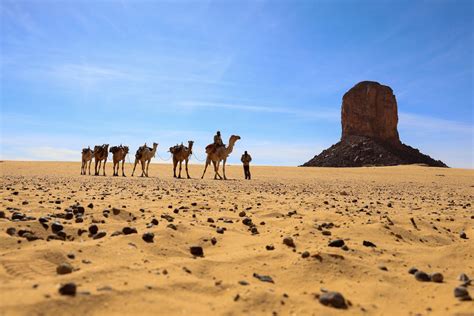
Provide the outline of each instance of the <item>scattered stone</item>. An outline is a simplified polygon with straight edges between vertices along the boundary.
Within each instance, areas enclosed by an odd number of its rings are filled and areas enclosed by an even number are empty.
[[[283,240],[283,244],[287,245],[288,247],[295,248],[296,246],[293,239],[291,238],[293,237],[285,237]]]
[[[135,234],[137,233],[137,229],[133,227],[124,227],[122,230],[122,232],[124,235]]]
[[[461,231],[460,234],[460,238],[465,239],[467,239],[467,234],[463,231]]]
[[[409,274],[414,274],[419,270],[415,267],[411,267],[408,271]]]
[[[444,278],[442,274],[440,273],[434,273],[432,274],[431,275],[431,281],[434,282],[438,283],[442,283]]]
[[[470,279],[465,273],[461,273],[458,277],[458,280],[462,282],[465,282],[470,280]]]
[[[345,309],[347,308],[347,304],[345,299],[341,293],[337,292],[328,292],[321,294],[319,297],[319,302],[323,305],[333,307],[339,309]]]
[[[90,234],[93,235],[95,235],[98,231],[98,226],[94,224],[92,225],[90,225],[88,229]]]
[[[384,271],[388,271],[388,268],[387,267],[383,265],[379,265],[378,267],[379,269]]]
[[[253,224],[251,219],[247,217],[248,218],[244,218],[242,221],[243,224],[247,226],[252,226]]]
[[[377,246],[373,243],[369,241],[364,240],[363,242],[363,246],[370,247],[375,247]]]
[[[310,254],[308,251],[304,251],[301,256],[303,257],[301,258],[307,258],[311,255]]]
[[[472,300],[467,289],[467,288],[461,286],[454,288],[454,296],[460,300],[461,301],[468,301]]]
[[[174,229],[172,230],[177,230],[177,226],[171,223],[167,225],[167,228]]]
[[[61,285],[59,289],[59,293],[62,295],[75,296],[77,288],[75,283],[68,283]]]
[[[143,240],[148,243],[153,243],[154,241],[154,235],[155,237],[154,233],[150,232],[145,232],[142,237]]]
[[[432,280],[431,279],[430,276],[426,273],[422,271],[418,270],[414,275],[416,280],[424,282],[428,282]]]
[[[106,236],[106,232],[105,231],[101,231],[99,232],[93,236],[93,239],[100,239]]]
[[[53,233],[57,233],[63,230],[63,225],[58,222],[53,222],[51,226],[52,231]]]
[[[263,282],[265,282],[274,283],[273,279],[271,279],[273,278],[267,275],[262,275],[255,273],[253,273],[253,276]]]
[[[64,262],[64,263],[59,264],[56,269],[57,274],[61,275],[68,274],[73,272],[73,268],[68,262]]]
[[[266,250],[271,251],[275,249],[274,245],[272,244],[268,245],[265,246]]]
[[[190,246],[190,251],[193,256],[202,257],[204,256],[203,248],[199,246],[192,246],[191,248]]]
[[[245,281],[246,280],[242,280],[238,282],[239,284],[245,286],[249,285],[249,282]]]
[[[345,244],[344,240],[340,239],[335,239],[337,240],[330,241],[328,244],[329,247],[341,247],[345,245]]]
[[[239,217],[245,217],[246,216],[246,212],[244,211],[240,211],[242,212],[239,212],[238,216],[239,214]]]
[[[6,229],[6,233],[11,236],[14,236],[16,233],[16,229],[14,227],[10,227]]]

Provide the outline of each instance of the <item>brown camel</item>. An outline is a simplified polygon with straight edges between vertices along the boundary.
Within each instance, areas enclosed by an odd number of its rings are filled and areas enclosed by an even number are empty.
[[[215,174],[214,179],[218,179],[216,178],[227,180],[225,172],[225,167],[226,161],[228,157],[232,152],[236,141],[240,139],[240,136],[232,135],[229,140],[228,146],[218,146],[217,148],[215,144],[211,144],[206,147],[206,153],[207,155],[205,167],[201,180],[204,176],[208,166],[212,162],[214,166]],[[220,162],[223,161],[223,177],[218,173]]]
[[[120,145],[121,146],[114,146],[110,148],[110,152],[112,152],[113,156],[113,176],[118,176],[118,173],[120,165],[120,161],[122,161],[122,176],[125,177],[124,169],[125,159],[127,155],[129,152],[129,147]]]
[[[102,160],[104,160],[103,167],[103,174],[105,177],[105,168],[108,156],[108,150],[109,144],[105,144],[100,146],[96,145],[94,148],[95,169],[95,175],[98,177],[101,166]]]
[[[134,174],[135,168],[139,161],[141,163],[142,171],[142,177],[144,176],[148,177],[148,170],[151,159],[155,156],[158,144],[159,143],[153,143],[153,148],[147,147],[146,144],[138,149],[135,156],[135,161],[134,168],[132,172],[132,177]],[[146,169],[145,167],[146,164]]]
[[[179,173],[178,178],[181,178],[182,162],[185,161],[185,169],[187,174],[187,178],[190,179],[191,177],[189,176],[188,167],[188,162],[192,154],[193,141],[188,141],[188,147],[182,145],[177,145],[170,148],[170,151],[173,157],[173,169],[175,179],[176,177],[176,169],[179,162]]]
[[[86,175],[87,164],[88,162],[88,171],[90,176],[90,170],[92,159],[94,154],[93,150],[90,149],[90,147],[86,148],[83,148],[82,151],[82,160],[81,171],[81,175]]]

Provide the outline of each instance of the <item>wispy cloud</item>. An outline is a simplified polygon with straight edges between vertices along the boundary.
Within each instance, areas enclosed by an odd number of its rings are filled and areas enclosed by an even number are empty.
[[[252,112],[258,112],[280,114],[287,114],[308,119],[312,119],[332,121],[338,120],[340,115],[338,111],[326,108],[316,108],[313,110],[302,110],[295,106],[290,108],[254,105],[249,105],[229,103],[224,103],[200,101],[184,101],[179,104],[190,109],[207,108],[213,108]]]
[[[403,112],[399,113],[399,124],[400,128],[415,129],[422,131],[437,132],[445,132],[458,133],[470,135],[474,138],[474,126],[466,123],[432,117],[424,115],[420,115]]]

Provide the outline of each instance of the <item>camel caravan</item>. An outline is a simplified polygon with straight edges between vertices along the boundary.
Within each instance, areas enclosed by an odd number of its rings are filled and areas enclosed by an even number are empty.
[[[93,151],[90,147],[82,149],[82,156],[81,175],[86,175],[86,170],[90,176],[90,171],[92,158],[95,162],[94,176],[99,176],[102,166],[102,175],[106,177],[105,168],[109,152],[112,153],[113,169],[113,176],[119,176],[120,162],[122,163],[122,176],[126,177],[124,169],[125,161],[126,157],[129,153],[129,147],[121,145],[109,147],[109,144],[95,145]],[[233,150],[235,143],[240,140],[240,136],[234,135],[230,136],[228,145],[223,144],[221,137],[219,130],[214,137],[214,142],[205,147],[206,153],[205,167],[201,179],[203,178],[209,165],[212,163],[214,170],[214,179],[222,179],[227,180],[225,169],[226,162]],[[191,179],[188,169],[188,163],[193,153],[193,141],[188,141],[188,146],[181,144],[169,148],[173,163],[173,176],[176,178],[181,178],[182,164],[184,160],[186,174],[187,178]],[[145,144],[139,147],[135,154],[135,160],[133,170],[131,176],[133,176],[138,163],[141,165],[141,177],[149,177],[148,170],[151,159],[155,157],[158,147],[158,143],[153,143],[153,147],[149,147]],[[218,171],[222,161],[222,176]],[[179,163],[179,170],[177,176],[176,170]]]

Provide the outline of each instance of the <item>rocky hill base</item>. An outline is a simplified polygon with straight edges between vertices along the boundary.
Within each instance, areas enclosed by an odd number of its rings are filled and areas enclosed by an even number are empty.
[[[388,166],[408,164],[422,164],[435,167],[449,167],[440,160],[435,160],[429,156],[421,153],[419,150],[404,144],[397,145],[393,145],[376,141],[372,138],[360,136],[347,136],[344,139],[325,150],[301,166],[316,167],[351,167],[374,166]]]

